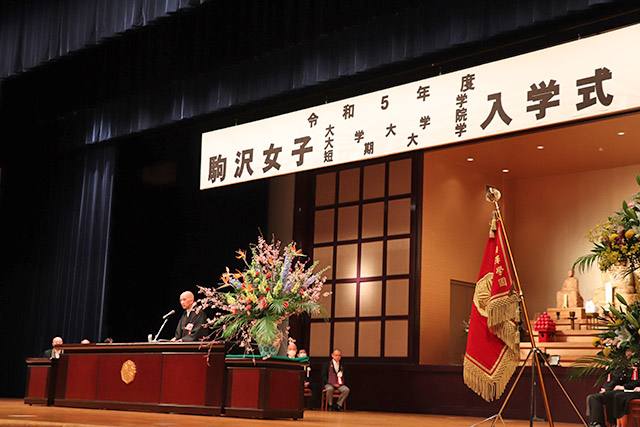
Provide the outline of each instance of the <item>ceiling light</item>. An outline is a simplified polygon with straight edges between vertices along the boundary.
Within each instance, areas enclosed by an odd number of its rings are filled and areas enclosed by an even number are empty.
[[[545,149],[544,148],[544,146],[540,145],[539,144],[536,148],[539,150]]]
[[[622,136],[626,134],[625,133],[624,131],[621,131],[617,133],[618,136]]]
[[[502,172],[504,173],[508,173],[509,171],[509,169],[503,169]]]
[[[473,162],[474,160],[474,158],[472,157],[468,157],[466,160],[469,162]]]

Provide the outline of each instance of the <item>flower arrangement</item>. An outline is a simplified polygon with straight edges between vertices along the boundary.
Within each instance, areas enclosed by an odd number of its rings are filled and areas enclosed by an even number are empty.
[[[319,262],[314,262],[309,266],[309,260],[302,261],[306,256],[296,249],[296,245],[292,242],[281,251],[281,241],[267,243],[263,237],[259,236],[257,244],[251,245],[251,255],[248,259],[246,251],[238,250],[236,258],[241,259],[245,265],[243,271],[230,272],[228,267],[221,277],[222,283],[218,288],[210,288],[200,287],[200,292],[205,296],[198,301],[203,308],[210,307],[217,309],[218,313],[213,319],[209,319],[207,326],[213,329],[212,336],[226,340],[238,340],[240,346],[245,348],[245,353],[254,351],[250,343],[255,342],[262,348],[277,348],[286,336],[279,326],[285,319],[294,314],[309,313],[320,313],[324,315],[324,310],[318,302],[321,296],[330,294],[323,291],[323,285],[326,279],[322,274],[330,267],[325,268],[313,273]]]
[[[629,274],[640,267],[640,222],[639,218],[640,208],[640,191],[631,197],[630,203],[623,202],[621,211],[617,212],[591,230],[587,237],[594,245],[589,254],[578,258],[574,263],[574,267],[581,271],[591,267],[597,259],[600,270],[605,271],[611,267],[617,265],[625,266],[625,275]],[[640,186],[640,175],[636,175],[636,181]]]
[[[594,338],[593,346],[600,349],[595,356],[584,356],[576,360],[573,366],[572,376],[577,377],[598,371],[603,370],[597,382],[602,381],[608,373],[636,366],[640,360],[640,302],[634,302],[629,305],[619,293],[616,297],[622,305],[619,311],[611,305],[603,308],[603,315],[597,317],[603,327],[603,331]]]

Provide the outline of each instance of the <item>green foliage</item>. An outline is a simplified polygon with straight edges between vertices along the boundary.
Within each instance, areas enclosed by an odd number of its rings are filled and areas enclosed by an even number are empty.
[[[629,303],[619,294],[615,296],[622,305],[621,310],[611,306],[603,308],[603,314],[597,318],[602,325],[601,331],[594,340],[593,345],[600,349],[595,356],[585,356],[578,359],[572,366],[570,377],[575,378],[600,372],[599,383],[603,380],[608,373],[636,365],[640,356],[640,322],[640,301]]]

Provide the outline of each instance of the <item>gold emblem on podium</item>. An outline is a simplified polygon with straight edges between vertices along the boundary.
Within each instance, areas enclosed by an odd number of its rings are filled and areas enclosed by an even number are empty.
[[[126,360],[122,365],[120,373],[122,381],[126,384],[130,384],[134,380],[136,372],[136,367],[135,363],[131,360]]]

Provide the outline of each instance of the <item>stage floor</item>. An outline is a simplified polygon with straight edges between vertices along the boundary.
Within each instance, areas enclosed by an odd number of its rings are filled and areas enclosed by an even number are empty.
[[[331,426],[338,425],[342,427],[395,427],[399,425],[453,427],[468,427],[480,421],[480,418],[436,415],[371,412],[350,411],[342,413],[315,411],[305,411],[304,418],[297,420],[255,420],[225,417],[166,414],[126,411],[82,409],[25,405],[21,399],[0,399],[0,426],[56,427],[107,426],[150,426],[215,427],[293,426]],[[529,421],[515,420],[504,420],[507,427],[525,427],[529,425]],[[581,424],[553,423],[558,427],[575,427]],[[541,427],[549,424],[545,422],[535,422],[535,427]],[[486,427],[491,426],[491,421],[481,425]],[[497,426],[503,425],[498,421]]]

